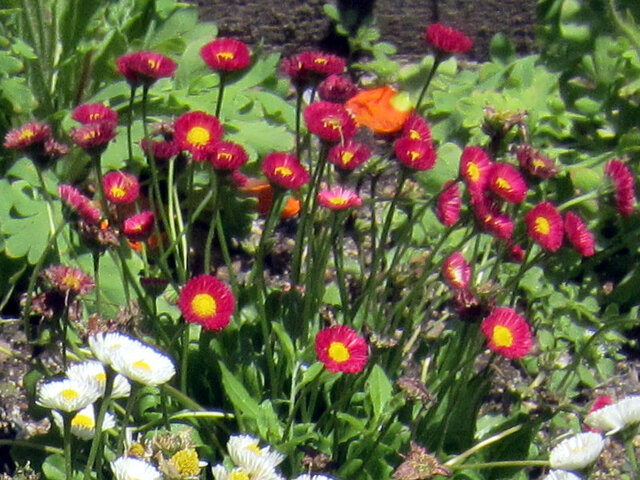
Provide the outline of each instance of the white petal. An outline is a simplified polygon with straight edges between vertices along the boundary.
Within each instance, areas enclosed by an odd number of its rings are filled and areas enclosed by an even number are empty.
[[[604,446],[604,441],[602,435],[592,432],[583,432],[575,435],[564,440],[551,450],[549,459],[551,467],[555,469],[572,470],[579,470],[593,463],[598,457]]]

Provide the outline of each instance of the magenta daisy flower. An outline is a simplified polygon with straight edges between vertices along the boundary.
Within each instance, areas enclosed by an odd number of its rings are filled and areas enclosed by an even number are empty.
[[[454,54],[467,52],[472,48],[473,44],[472,40],[460,31],[444,25],[436,23],[428,26],[424,34],[424,39],[441,53]]]
[[[305,123],[310,132],[322,139],[332,142],[342,142],[354,136],[357,130],[357,125],[346,109],[341,105],[329,102],[321,101],[312,104],[306,107],[303,113]]]
[[[195,161],[204,161],[209,158],[211,150],[223,135],[223,129],[217,117],[213,116],[201,111],[194,111],[182,115],[176,120],[175,125],[174,140],[182,150],[186,150],[191,153]]]
[[[324,364],[326,369],[333,373],[339,372],[352,373],[357,373],[363,370],[368,360],[368,348],[366,340],[362,337],[358,335],[356,331],[346,326],[340,325],[336,325],[320,330],[316,336],[315,343],[315,348],[318,359]]]
[[[511,165],[503,163],[494,163],[491,167],[489,174],[488,186],[491,191],[506,201],[512,203],[521,203],[525,198],[527,194],[527,184],[516,168]]]
[[[95,104],[83,104],[75,108],[71,115],[73,119],[82,124],[105,122],[117,124],[119,116],[117,112],[103,104],[97,103]]]
[[[201,47],[200,53],[201,57],[210,68],[215,71],[232,71],[244,69],[250,64],[251,58],[248,46],[243,42],[235,39],[227,38],[219,38]]]
[[[481,330],[487,339],[489,349],[508,358],[519,359],[529,354],[533,345],[533,336],[529,325],[525,318],[517,314],[512,308],[502,307],[498,307],[493,309],[492,313],[481,321]]]
[[[100,122],[85,124],[70,130],[69,135],[74,143],[85,151],[90,155],[98,155],[104,152],[107,148],[108,144],[116,135],[116,124],[109,122]]]
[[[565,213],[564,226],[565,232],[570,243],[577,252],[586,257],[594,255],[595,251],[595,242],[593,234],[587,227],[585,223],[581,217],[571,212]]]
[[[483,193],[488,183],[492,163],[489,157],[481,147],[475,146],[468,146],[463,150],[460,161],[460,174],[464,180],[470,192],[475,193]]]
[[[553,160],[539,152],[530,145],[523,144],[516,147],[516,154],[520,168],[524,172],[533,177],[536,177],[544,179],[556,176],[559,170],[553,161]]]
[[[123,223],[123,235],[129,240],[135,242],[139,242],[147,240],[153,233],[155,219],[155,215],[150,211],[143,211],[125,219]]]
[[[636,201],[635,190],[635,178],[629,166],[623,161],[616,159],[612,159],[605,164],[604,171],[612,180],[614,184],[616,208],[620,214],[625,217],[629,216],[633,213]]]
[[[476,194],[472,195],[471,204],[472,209],[477,220],[481,227],[498,238],[508,241],[511,237],[514,229],[514,224],[508,215],[501,213],[492,202],[483,195]]]
[[[334,74],[330,75],[319,84],[317,90],[321,100],[334,103],[342,104],[354,96],[358,91],[357,86],[353,83],[349,77],[341,75]]]
[[[84,222],[90,225],[98,225],[102,217],[102,213],[99,208],[96,207],[91,200],[74,187],[70,185],[63,184],[58,186],[58,193],[63,203],[70,207],[73,211],[79,215]]]
[[[351,140],[347,140],[346,142],[336,144],[329,150],[328,157],[329,162],[333,164],[339,169],[343,171],[350,171],[366,162],[371,157],[371,149],[365,144]]]
[[[466,289],[468,286],[471,279],[471,265],[466,260],[460,251],[456,251],[446,258],[443,264],[442,270],[444,278],[446,284],[455,289]]]
[[[209,160],[215,170],[230,171],[237,169],[248,161],[248,155],[244,148],[240,145],[232,142],[222,141],[218,141],[213,147],[210,155]]]
[[[419,115],[413,112],[406,121],[402,131],[402,136],[407,137],[413,140],[419,140],[427,142],[431,142],[432,136],[430,128],[427,122]]]
[[[441,223],[446,226],[452,226],[459,221],[461,209],[461,195],[458,183],[449,180],[444,186],[442,192],[438,195],[436,207],[436,216]]]
[[[306,169],[302,166],[296,156],[281,152],[277,152],[266,155],[262,163],[261,170],[266,176],[270,183],[285,189],[297,189],[304,185],[310,181],[310,176]]]
[[[334,210],[342,210],[354,207],[358,207],[362,205],[362,200],[356,192],[339,186],[335,186],[329,189],[323,189],[318,192],[317,199],[319,204],[327,208]]]
[[[158,79],[173,76],[178,65],[171,59],[159,53],[146,51],[141,51],[123,55],[116,60],[116,65],[119,73],[125,77],[127,81],[133,88],[142,85],[149,87]]]
[[[5,148],[13,148],[22,151],[30,150],[35,147],[41,148],[45,141],[51,137],[51,128],[48,124],[39,122],[30,122],[11,130],[6,134],[4,143],[3,144]]]
[[[227,285],[213,276],[204,274],[191,278],[180,291],[178,302],[179,309],[187,322],[200,324],[205,330],[220,330],[226,327],[229,323],[235,307],[235,300],[233,294]]]
[[[522,246],[517,244],[512,244],[514,245],[510,245],[508,253],[509,253],[509,259],[516,263],[522,263],[525,257],[525,251]]]
[[[408,137],[400,137],[394,144],[394,149],[397,160],[410,170],[421,171],[429,170],[435,165],[436,157],[436,152],[431,142],[419,140],[415,140]]]
[[[137,178],[133,175],[129,173],[121,171],[112,171],[103,176],[102,182],[106,198],[113,203],[122,204],[132,203],[138,198],[140,189],[140,184]]]
[[[564,225],[561,215],[551,203],[545,201],[538,204],[526,214],[524,218],[529,236],[545,249],[553,252],[559,249],[562,244],[564,233]]]
[[[302,87],[312,83],[315,83],[330,75],[338,75],[343,73],[346,66],[345,60],[334,55],[313,51],[306,51],[288,58],[283,59],[280,65],[282,71],[291,78],[292,83],[298,87]]]

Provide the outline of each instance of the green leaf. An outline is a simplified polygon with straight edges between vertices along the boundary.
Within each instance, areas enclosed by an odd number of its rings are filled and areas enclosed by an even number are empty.
[[[294,136],[283,126],[272,125],[265,121],[246,121],[233,119],[225,124],[238,132],[227,135],[229,140],[243,145],[247,144],[253,147],[260,156],[275,151],[288,151],[292,149],[294,145]]]
[[[368,379],[368,388],[373,407],[374,415],[374,419],[380,419],[392,395],[393,389],[392,385],[382,368],[376,364],[373,368]]]
[[[233,88],[241,91],[246,90],[261,84],[266,80],[275,75],[280,58],[280,54],[272,54],[259,57],[247,72],[235,83],[229,86],[230,89]]]
[[[589,22],[589,15],[581,0],[564,0],[560,14],[560,30],[561,34],[565,39],[577,42],[585,42],[592,38],[592,34]]]
[[[42,470],[45,476],[49,480],[66,480],[65,465],[64,457],[59,454],[54,454],[48,456],[42,466]]]
[[[574,188],[582,192],[588,192],[596,189],[601,185],[602,177],[599,173],[591,169],[584,167],[573,167],[569,169],[569,175]]]
[[[261,415],[260,406],[256,400],[252,398],[245,388],[227,368],[223,362],[218,361],[222,376],[222,382],[225,393],[233,405],[237,415],[247,417],[257,421]]]
[[[338,23],[340,22],[340,13],[338,9],[335,5],[328,3],[323,5],[323,10],[325,14],[326,15],[331,19]]]
[[[509,64],[515,60],[515,47],[508,37],[504,33],[499,33],[494,35],[490,43],[490,57],[493,61],[504,64]]]
[[[7,75],[11,75],[16,74],[22,71],[23,67],[23,63],[18,59],[8,53],[4,51],[0,51],[0,72]]]
[[[292,341],[282,324],[275,321],[271,323],[272,328],[276,335],[283,352],[290,366],[294,366],[296,359],[295,349]]]
[[[13,77],[11,78],[4,78],[0,79],[0,92],[2,92],[2,96],[8,100],[12,107],[15,114],[19,114],[31,111],[36,105],[36,101],[32,94],[30,89],[26,84],[22,78]]]
[[[586,386],[590,388],[594,388],[598,385],[598,381],[593,374],[588,368],[583,365],[578,365],[576,369],[581,382]]]

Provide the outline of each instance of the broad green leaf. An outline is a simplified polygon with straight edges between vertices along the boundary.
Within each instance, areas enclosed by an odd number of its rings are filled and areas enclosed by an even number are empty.
[[[376,364],[373,368],[368,379],[368,388],[373,407],[374,415],[374,419],[380,419],[392,395],[393,389],[392,385],[382,368]]]
[[[222,376],[222,382],[225,393],[233,405],[236,412],[239,416],[245,416],[257,421],[261,414],[260,407],[257,401],[250,396],[248,392],[225,365],[223,361],[218,361]]]
[[[573,167],[569,169],[569,175],[575,189],[582,192],[588,192],[597,189],[601,184],[602,180],[602,176],[592,169],[584,167]]]
[[[290,367],[291,367],[295,364],[296,358],[295,349],[292,341],[289,335],[286,331],[284,327],[281,323],[275,321],[271,323],[273,331],[274,331],[278,339],[279,343],[286,358]]]

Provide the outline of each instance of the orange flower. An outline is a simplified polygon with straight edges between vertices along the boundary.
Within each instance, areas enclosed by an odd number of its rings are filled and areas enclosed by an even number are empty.
[[[241,191],[249,196],[256,198],[258,202],[255,208],[260,214],[267,215],[271,209],[273,201],[273,189],[269,182],[255,178],[250,178],[246,180],[246,184],[239,188]],[[281,215],[282,220],[295,217],[300,212],[301,204],[297,198],[289,197],[286,202]]]
[[[369,90],[363,90],[348,100],[345,105],[347,109],[351,112],[358,124],[366,126],[374,132],[380,134],[388,134],[400,131],[411,114],[412,110],[407,98],[404,94],[398,93],[391,85]]]

